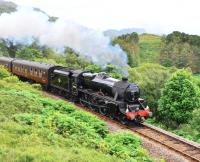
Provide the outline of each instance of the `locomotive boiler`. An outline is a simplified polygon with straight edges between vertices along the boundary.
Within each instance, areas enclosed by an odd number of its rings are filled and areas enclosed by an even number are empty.
[[[82,74],[82,87],[85,91],[86,88],[91,93],[94,95],[92,96],[86,92],[84,93],[82,98],[81,99],[83,102],[91,104],[90,107],[98,107],[99,112],[112,118],[116,118],[122,122],[123,123],[127,122],[128,120],[132,120],[137,122],[141,122],[145,117],[148,117],[152,115],[152,114],[147,106],[146,108],[143,104],[144,100],[140,98],[140,90],[137,84],[133,83],[129,83],[127,78],[122,78],[122,80],[120,80],[113,78],[109,76],[105,73],[96,73],[86,72]],[[95,99],[93,96],[96,96]],[[86,96],[84,95],[87,94]]]

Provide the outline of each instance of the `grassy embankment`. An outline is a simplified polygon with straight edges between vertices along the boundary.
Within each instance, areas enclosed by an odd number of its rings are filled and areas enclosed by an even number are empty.
[[[6,72],[3,68],[0,68],[0,147],[0,161],[12,162],[49,161],[88,161],[92,162],[109,161],[151,161],[147,152],[141,146],[141,142],[140,138],[127,132],[115,133],[109,133],[105,123],[94,116],[90,114],[77,109],[73,104],[64,101],[52,99],[44,96],[40,90],[40,86],[21,82],[15,77]]]

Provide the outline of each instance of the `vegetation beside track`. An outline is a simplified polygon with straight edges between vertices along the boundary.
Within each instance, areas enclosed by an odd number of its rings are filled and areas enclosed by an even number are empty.
[[[2,67],[0,67],[0,161],[21,161],[19,162],[31,161],[103,161],[143,161],[147,162],[151,160],[146,150],[141,147],[141,141],[139,137],[128,132],[113,133],[109,133],[105,123],[94,116],[88,113],[78,109],[72,104],[66,101],[52,99],[44,96],[40,90],[40,85],[32,85],[19,81],[17,77],[13,76]]]

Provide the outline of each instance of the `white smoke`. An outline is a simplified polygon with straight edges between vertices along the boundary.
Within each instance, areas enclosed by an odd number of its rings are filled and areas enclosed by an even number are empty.
[[[110,39],[101,32],[91,29],[82,26],[72,22],[61,19],[59,19],[55,22],[48,22],[49,18],[46,14],[34,10],[29,8],[18,8],[18,11],[9,14],[5,13],[0,16],[0,38],[6,39],[10,39],[18,41],[26,40],[33,37],[38,39],[41,45],[45,45],[49,47],[54,49],[58,49],[66,47],[69,47],[73,49],[83,56],[91,59],[94,63],[99,65],[104,66],[109,63],[121,68],[127,68],[127,56],[121,48],[117,45],[113,46]]]

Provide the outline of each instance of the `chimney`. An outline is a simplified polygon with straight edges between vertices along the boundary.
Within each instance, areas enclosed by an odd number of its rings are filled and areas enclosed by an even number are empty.
[[[126,77],[122,77],[122,81],[125,82],[129,81],[128,80],[128,78]]]

